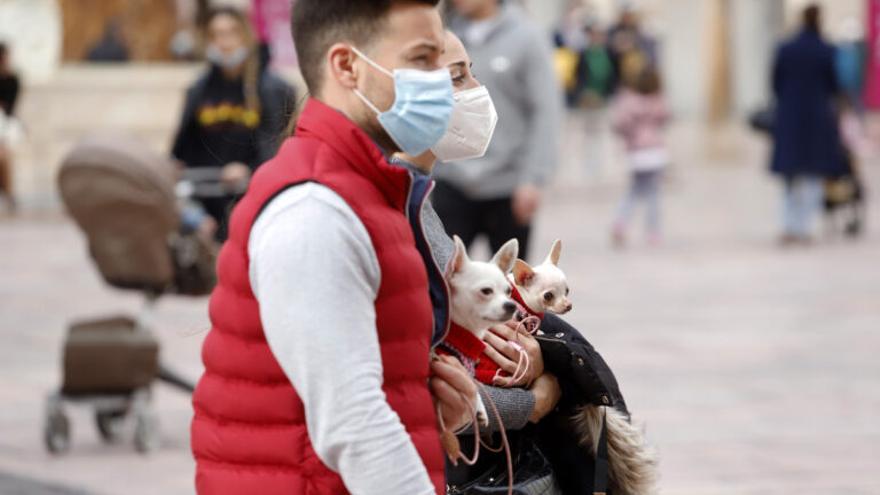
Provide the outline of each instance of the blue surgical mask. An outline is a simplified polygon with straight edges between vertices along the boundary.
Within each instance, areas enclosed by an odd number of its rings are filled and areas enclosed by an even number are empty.
[[[449,71],[445,68],[432,71],[426,71],[411,69],[396,69],[392,72],[377,64],[353,46],[353,51],[373,67],[394,80],[395,92],[395,101],[389,110],[382,112],[358,90],[354,90],[355,94],[371,109],[377,114],[379,122],[392,139],[402,151],[412,156],[420,155],[436,144],[445,134],[452,114],[454,103],[453,88]]]

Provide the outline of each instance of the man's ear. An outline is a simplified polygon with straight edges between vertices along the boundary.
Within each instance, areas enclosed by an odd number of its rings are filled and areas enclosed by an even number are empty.
[[[516,258],[513,269],[514,281],[517,286],[527,287],[534,277],[534,272],[530,266],[524,261]]]
[[[349,89],[353,89],[357,87],[357,78],[359,67],[354,62],[359,58],[352,49],[350,45],[343,43],[334,43],[328,50],[326,58],[327,70],[325,76],[333,77],[341,85]]]
[[[506,274],[510,272],[518,255],[518,243],[517,239],[511,239],[502,246],[492,259],[492,263],[496,264],[502,271],[502,272]]]
[[[561,240],[557,239],[553,243],[549,254],[545,261],[545,262],[553,265],[557,265],[560,257],[561,247]]]
[[[468,261],[469,263],[469,258],[467,254],[466,248],[462,240],[455,234],[453,238],[455,246],[454,253],[447,269],[447,274],[451,276],[452,275],[460,272]]]

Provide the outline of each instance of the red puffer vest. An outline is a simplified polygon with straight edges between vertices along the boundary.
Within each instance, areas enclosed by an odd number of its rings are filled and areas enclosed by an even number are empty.
[[[330,188],[342,197],[363,222],[371,238],[381,268],[381,283],[375,303],[377,328],[384,371],[384,391],[391,407],[399,416],[427,468],[438,494],[445,493],[444,465],[433,404],[427,387],[432,319],[426,272],[405,213],[411,178],[406,170],[389,165],[369,137],[339,112],[318,101],[310,99],[299,119],[295,136],[284,143],[277,156],[256,171],[247,193],[232,213],[229,237],[218,258],[218,284],[212,295],[209,310],[212,327],[204,342],[202,356],[206,370],[193,395],[192,447],[197,464],[196,484],[199,494],[273,494],[332,495],[348,493],[340,477],[325,466],[313,450],[304,421],[304,406],[269,348],[261,326],[258,304],[249,284],[247,246],[250,230],[262,208],[276,195],[292,185],[312,180]]]

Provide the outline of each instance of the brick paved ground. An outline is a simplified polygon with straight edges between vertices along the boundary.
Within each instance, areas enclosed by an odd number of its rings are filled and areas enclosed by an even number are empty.
[[[565,240],[561,263],[571,278],[575,308],[570,317],[604,355],[618,375],[632,410],[643,420],[662,455],[663,493],[678,495],[827,493],[880,494],[880,283],[880,210],[875,202],[868,237],[860,242],[824,241],[811,248],[783,251],[774,245],[778,188],[760,169],[765,145],[737,129],[717,131],[678,125],[673,138],[677,161],[667,185],[667,241],[661,249],[649,249],[638,242],[623,253],[608,248],[606,227],[622,184],[617,150],[605,136],[586,138],[588,129],[601,129],[601,120],[576,118],[571,121],[561,177],[542,212],[534,250],[542,252],[557,235]],[[39,438],[43,398],[59,381],[59,351],[64,325],[70,318],[137,310],[139,298],[106,288],[89,263],[78,231],[60,216],[30,217],[0,223],[0,339],[0,493],[56,494],[69,493],[123,494],[191,493],[193,467],[188,448],[189,398],[160,386],[156,399],[163,425],[163,447],[149,458],[135,454],[129,444],[101,446],[86,410],[73,410],[74,444],[70,455],[55,459],[44,452]],[[162,299],[156,321],[165,360],[192,377],[199,373],[198,351],[206,327],[205,300]],[[869,183],[880,192],[880,162],[866,163]]]

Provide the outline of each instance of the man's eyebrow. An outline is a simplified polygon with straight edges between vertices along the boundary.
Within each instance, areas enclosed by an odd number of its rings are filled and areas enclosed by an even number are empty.
[[[428,49],[432,51],[440,51],[440,45],[437,43],[425,40],[414,43],[414,44],[406,48],[409,50],[421,49],[423,48]]]

